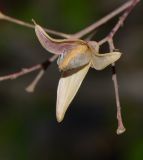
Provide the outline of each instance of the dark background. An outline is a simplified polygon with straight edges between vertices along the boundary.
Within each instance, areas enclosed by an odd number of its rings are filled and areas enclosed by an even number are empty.
[[[111,68],[109,67],[101,72],[91,69],[84,81],[76,97],[70,106],[66,114],[64,121],[60,124],[57,123],[55,115],[56,93],[57,86],[60,75],[58,71],[56,63],[52,64],[47,71],[45,75],[38,85],[34,93],[30,94],[25,91],[26,86],[32,81],[36,74],[34,73],[24,76],[12,81],[8,81],[0,82],[0,160],[88,160],[96,159],[101,160],[143,160],[143,18],[142,20],[143,8],[141,2],[132,12],[126,21],[123,28],[117,34],[115,38],[115,44],[118,49],[124,53],[122,57],[117,64],[120,95],[124,122],[127,130],[123,135],[117,136],[115,132],[117,127],[115,98],[113,85],[111,79]],[[39,24],[48,28],[68,33],[72,33],[76,32],[99,19],[117,7],[126,2],[125,0],[99,0],[36,0],[38,1],[30,0],[0,0],[0,8],[5,14],[30,22],[33,17]],[[34,30],[9,23],[10,22],[0,21],[0,76],[8,74],[19,70],[24,67],[28,67],[41,62],[51,55],[42,48],[35,35]],[[98,40],[104,37],[110,30],[116,22],[118,17],[109,22],[105,27],[101,27],[97,34],[93,39]]]

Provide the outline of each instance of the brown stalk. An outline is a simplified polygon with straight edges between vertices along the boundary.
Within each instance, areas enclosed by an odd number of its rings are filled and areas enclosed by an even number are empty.
[[[107,42],[109,45],[110,52],[112,52],[116,49],[115,48],[113,39],[115,35],[119,29],[123,24],[129,14],[136,5],[141,0],[129,0],[118,8],[113,11],[107,15],[91,25],[90,25],[84,29],[76,33],[71,35],[69,34],[63,33],[48,29],[44,28],[46,32],[55,35],[65,38],[81,38],[86,35],[98,28],[102,25],[106,23],[111,19],[120,14],[123,12],[122,16],[121,16],[116,24],[108,35],[100,41],[99,40],[99,44],[100,46]],[[56,56],[53,56],[49,59],[44,62],[45,63],[38,64],[29,68],[25,68],[18,72],[4,76],[2,76],[0,77],[0,81],[2,81],[10,79],[15,79],[19,77],[27,74],[37,70],[40,70],[39,74],[37,76],[34,80],[26,89],[27,91],[32,92],[33,92],[37,84],[45,72],[45,71],[50,64],[57,58],[57,54]],[[117,117],[118,123],[117,134],[121,134],[122,133],[125,131],[125,128],[122,121],[121,108],[120,102],[118,85],[117,76],[115,65],[116,64],[112,64],[112,78],[115,90],[115,94],[117,110]],[[20,25],[31,28],[34,28],[34,25],[8,16],[3,14],[4,13],[0,12],[0,18],[1,20],[5,20]]]
[[[67,34],[51,30],[45,28],[45,32],[46,31],[49,33],[60,36],[66,38],[74,37],[79,38],[80,38],[89,33],[93,31],[110,20],[111,19],[119,14],[124,11],[125,11],[130,8],[135,6],[140,0],[129,0],[129,1],[122,5],[118,8],[104,17],[98,21],[89,26],[82,30],[72,35]],[[0,81],[2,81],[10,79],[14,79],[24,75],[32,72],[41,68],[41,64],[40,64],[33,66],[29,68],[23,69],[19,72],[0,77]],[[20,20],[14,18],[6,15],[1,12],[0,13],[0,18],[1,20],[5,20],[20,25],[31,28],[34,28],[34,25]],[[98,43],[101,45],[107,42],[109,37],[110,36],[107,36]],[[112,34],[112,38],[116,32],[114,28],[114,32]],[[117,26],[121,27],[120,26],[119,23]],[[116,30],[118,30],[118,27],[116,27]],[[128,10],[128,14],[130,13]],[[126,19],[126,16],[125,17]]]

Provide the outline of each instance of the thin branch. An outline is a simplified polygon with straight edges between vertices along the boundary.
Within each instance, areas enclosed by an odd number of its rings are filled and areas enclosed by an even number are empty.
[[[15,73],[4,76],[2,76],[0,77],[0,81],[11,80],[15,79],[22,76],[35,71],[41,69],[46,70],[49,65],[57,58],[57,55],[52,56],[51,58],[40,64],[38,64],[28,68],[24,68],[20,71]]]
[[[106,42],[108,42],[110,50],[110,52],[113,52],[115,50],[114,41],[113,43],[113,38],[117,32],[123,24],[129,14],[135,6],[140,0],[133,0],[130,2],[132,2],[130,6],[130,7],[127,8],[123,14],[119,19],[118,21],[109,34],[99,42],[99,45],[101,45],[105,43]],[[119,90],[117,76],[115,64],[116,63],[112,64],[112,78],[114,86],[115,92],[116,103],[117,109],[117,117],[118,123],[117,134],[122,134],[126,130],[123,124],[122,116],[121,111],[121,107],[119,95]]]
[[[32,28],[34,29],[35,27],[35,25],[22,21],[14,18],[6,15],[1,12],[0,13],[0,19],[1,19],[14,23],[25,27]],[[51,34],[66,38],[69,38],[71,35],[56,31],[49,29],[43,27],[46,32]]]
[[[119,95],[119,90],[117,76],[115,64],[112,64],[112,78],[114,86],[115,92],[116,103],[117,109],[117,117],[118,123],[117,134],[122,134],[126,130],[124,126],[122,118],[121,107]],[[134,2],[130,8],[128,8],[120,18],[116,25],[114,26],[112,30],[107,37],[102,40],[102,43],[107,40],[109,44],[111,53],[114,49],[115,49],[113,41],[113,38],[116,33],[123,24],[129,14],[136,4],[137,1],[134,0]]]
[[[92,32],[84,39],[86,41],[90,41],[93,37],[93,35],[94,37],[97,32],[96,30]]]
[[[100,46],[107,42],[108,42],[110,50],[110,52],[113,52],[115,49],[113,39],[115,35],[119,29],[123,24],[129,14],[138,2],[140,2],[140,0],[130,0],[109,14],[98,21],[89,26],[82,30],[76,33],[71,35],[63,33],[48,29],[44,28],[45,31],[54,35],[60,36],[64,38],[81,38],[86,35],[88,34],[107,22],[114,17],[124,12],[122,16],[121,16],[116,24],[108,35],[100,41],[99,40],[99,44]],[[0,77],[0,81],[8,80],[11,79],[15,79],[19,77],[27,74],[37,70],[41,70],[40,71],[36,77],[32,82],[26,89],[29,92],[33,92],[39,81],[42,77],[44,75],[45,71],[51,63],[52,62],[57,58],[57,55],[55,55],[41,64],[38,64],[29,68],[25,68],[20,71],[19,72],[4,76]],[[119,90],[116,71],[115,64],[112,64],[112,78],[114,86],[115,92],[116,103],[117,109],[117,117],[118,123],[117,134],[122,134],[126,130],[123,124],[121,112],[121,108],[119,94]],[[35,28],[35,26],[31,24],[8,16],[3,14],[4,13],[0,12],[0,18],[1,20],[5,20],[14,23],[19,24],[19,25],[31,28]],[[87,37],[90,39],[93,35],[94,33]]]
[[[34,80],[27,86],[25,90],[30,93],[34,92],[35,89],[39,81],[40,81],[44,74],[47,69],[51,63],[57,59],[58,55],[55,55],[53,56],[47,61],[42,64],[42,68],[41,69],[37,75],[35,79],[34,77]]]
[[[114,86],[115,92],[115,96],[117,109],[117,113],[118,127],[116,132],[118,135],[124,133],[126,130],[123,123],[121,111],[121,107],[119,94],[119,90],[117,76],[115,64],[112,64],[112,78]]]
[[[119,90],[117,76],[115,64],[116,63],[112,64],[112,78],[114,86],[115,92],[116,105],[117,109],[117,113],[118,127],[116,132],[118,135],[124,133],[126,129],[125,129],[122,118],[121,107],[119,94]],[[102,42],[106,41],[107,40],[109,44],[110,50],[111,52],[114,51],[115,47],[113,42],[113,38],[116,33],[123,24],[123,23],[129,14],[130,12],[133,8],[133,6],[131,6],[131,7],[127,9],[125,13],[122,15],[117,23],[110,33]]]
[[[112,66],[112,79],[114,87],[115,93],[116,105],[117,111],[117,115],[118,125],[116,133],[119,135],[125,132],[126,130],[123,123],[121,109],[120,99],[119,94],[119,90],[117,76],[116,67],[114,62],[111,66]],[[110,52],[113,52],[115,49],[114,43],[112,38],[109,36],[108,42],[110,50]]]
[[[123,123],[121,109],[120,99],[119,94],[119,90],[117,76],[116,67],[114,62],[111,66],[112,66],[112,79],[115,91],[116,106],[117,110],[117,115],[118,125],[116,133],[119,135],[125,132],[126,130]],[[108,42],[110,50],[110,52],[113,52],[115,49],[114,43],[112,38],[110,37],[109,36]]]
[[[116,16],[124,11],[128,8],[133,5],[133,1],[136,1],[137,4],[140,0],[129,0],[129,1],[122,5],[118,8],[113,11],[107,15],[91,25],[90,25],[84,29],[74,34],[71,34],[73,35],[63,33],[48,29],[44,28],[46,32],[53,34],[53,35],[57,35],[65,38],[69,38],[73,37],[76,38],[80,38],[86,35],[96,29],[110,20]],[[0,19],[6,20],[10,22],[18,24],[26,27],[33,28],[34,28],[34,25],[31,24],[14,18],[3,14],[4,13],[0,12]]]
[[[125,10],[127,11],[123,14],[123,15],[110,33],[109,35],[99,42],[100,45],[104,43],[113,37],[118,30],[121,26],[127,17],[130,12],[134,7],[140,0],[131,0],[120,6],[120,7],[98,21],[89,26],[77,33],[72,35],[72,36],[67,34],[51,30],[45,28],[46,31],[52,34],[57,35],[68,38],[71,37],[75,37],[79,38],[94,30],[108,21],[112,18],[119,14]],[[12,74],[6,76],[0,77],[0,81],[1,81],[9,79],[14,79],[26,74],[27,74],[36,70],[40,69],[42,65],[40,64],[37,65],[29,68],[23,69],[19,72]],[[0,19],[6,20],[20,25],[32,28],[34,28],[34,25],[16,19],[3,14],[4,13],[0,12]]]
[[[29,83],[31,84],[27,86],[25,90],[30,93],[33,93],[38,83],[43,76],[45,72],[43,69],[41,69],[36,77],[32,82],[33,83]]]
[[[120,17],[118,21],[109,34],[104,38],[100,41],[99,40],[99,45],[101,45],[109,41],[109,39],[113,39],[113,38],[118,30],[121,28],[119,27],[122,27],[124,22],[128,16],[129,14],[132,10],[137,4],[137,3],[141,1],[139,0],[131,0],[132,2],[130,6],[131,7],[128,7],[121,17]]]
[[[117,76],[116,67],[114,62],[112,65],[112,79],[115,91],[116,106],[117,108],[117,115],[118,125],[116,133],[119,135],[125,132],[126,131],[126,127],[125,129],[122,118],[121,107],[120,101],[119,90]],[[110,47],[110,50],[111,52],[115,49],[114,44],[112,39],[111,38],[108,42]]]
[[[104,24],[108,21],[124,11],[129,8],[133,5],[133,0],[131,0],[122,5],[118,8],[113,11],[106,16],[102,18],[98,21],[89,26],[82,30],[78,32],[73,35],[74,37],[79,38],[84,36],[90,32],[94,30]],[[141,0],[136,0],[136,4],[137,3]]]
[[[41,69],[42,65],[41,67],[41,64],[38,64],[29,68],[23,68],[21,71],[7,75],[3,76],[0,77],[0,81],[11,80],[15,79],[22,76],[35,71]]]
[[[118,22],[109,34],[109,35],[100,41],[99,44],[101,45],[106,42],[109,42],[110,48],[111,46],[113,47],[109,50],[113,50],[114,48],[114,46],[110,44],[113,44],[111,40],[113,40],[113,38],[116,33],[122,25],[125,20],[131,11],[134,7],[140,0],[131,0],[122,5],[118,8],[112,12],[95,23],[87,27],[79,32],[76,33],[72,35],[67,34],[51,30],[44,28],[46,32],[63,37],[68,38],[74,37],[75,38],[80,38],[85,35],[93,31],[99,27],[104,24],[111,19],[124,11],[125,11],[123,15],[120,18]],[[2,81],[10,79],[15,79],[21,76],[29,73],[39,69],[43,68],[43,64],[39,64],[35,66],[29,68],[23,69],[19,72],[5,76],[0,77],[0,81]],[[10,22],[14,23],[31,28],[34,28],[34,25],[22,21],[11,17],[6,15],[1,12],[0,13],[0,19],[6,20]],[[53,55],[53,60],[54,62],[55,58]],[[48,62],[49,64],[49,60],[47,60],[45,64]],[[36,85],[35,81],[34,82]],[[43,72],[39,72],[41,73]],[[41,75],[43,74],[39,74]],[[43,76],[39,76],[41,77]],[[38,79],[40,79],[39,77]]]
[[[79,38],[83,36],[97,28],[102,25],[108,21],[112,18],[119,14],[125,10],[127,10],[113,29],[109,35],[99,42],[100,46],[101,45],[109,40],[109,38],[112,38],[123,23],[126,18],[130,12],[133,8],[140,0],[131,0],[127,2],[120,7],[98,21],[89,26],[77,33],[73,35],[73,37],[75,37]],[[35,66],[29,68],[23,69],[19,72],[12,74],[0,77],[0,81],[2,81],[10,79],[15,79],[21,76],[32,72],[41,68],[42,66],[42,64],[39,64]],[[32,28],[34,28],[34,25],[16,19],[3,14],[4,13],[0,12],[0,19],[6,20],[20,25]],[[45,28],[46,31],[52,34],[57,35],[68,38],[71,37],[71,35],[70,35],[63,33],[51,30]]]

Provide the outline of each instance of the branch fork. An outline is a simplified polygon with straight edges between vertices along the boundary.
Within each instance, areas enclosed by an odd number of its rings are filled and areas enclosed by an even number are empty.
[[[115,10],[91,25],[80,31],[74,34],[68,34],[60,32],[55,31],[50,29],[44,28],[44,30],[48,33],[62,37],[67,39],[65,41],[69,41],[73,39],[79,39],[88,34],[94,31],[98,28],[106,23],[111,19],[116,16],[122,13],[122,15],[120,16],[118,21],[113,28],[109,34],[98,42],[98,45],[101,47],[104,43],[108,43],[110,53],[114,52],[115,51],[115,47],[113,39],[120,27],[122,27],[125,21],[129,14],[136,5],[141,0],[130,0],[125,3]],[[0,81],[3,81],[11,79],[11,80],[15,79],[19,77],[35,71],[40,70],[38,74],[31,84],[25,89],[29,92],[33,92],[39,81],[44,74],[46,70],[51,63],[57,59],[58,55],[55,55],[51,57],[51,58],[40,64],[38,64],[29,68],[25,68],[18,72],[9,75],[3,76],[0,77]],[[126,130],[124,126],[122,121],[121,108],[120,102],[118,85],[117,76],[115,65],[113,62],[112,67],[112,78],[115,90],[115,94],[117,110],[117,117],[118,123],[117,134],[121,134]],[[35,28],[35,25],[10,17],[0,12],[0,20],[3,20],[18,24],[19,25],[31,28]],[[61,84],[66,82],[62,78]],[[82,73],[78,73],[78,75],[82,76]],[[86,73],[88,69],[84,68]],[[90,38],[88,37],[89,40],[92,36],[91,35]],[[83,40],[78,40],[81,41]]]

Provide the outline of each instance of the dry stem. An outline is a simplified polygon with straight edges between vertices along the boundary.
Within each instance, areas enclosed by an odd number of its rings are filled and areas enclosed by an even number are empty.
[[[0,77],[0,81],[11,80],[15,79],[19,77],[27,74],[35,71],[40,69],[42,67],[41,64],[37,64],[37,65],[27,68],[20,69],[22,70],[15,73],[10,74],[3,76]]]
[[[79,32],[76,33],[72,35],[67,34],[51,30],[45,28],[45,32],[46,31],[49,33],[60,36],[66,38],[74,37],[79,38],[80,38],[85,35],[96,29],[107,22],[108,21],[122,12],[128,9],[128,12],[125,12],[124,18],[120,18],[119,23],[114,28],[110,34],[112,34],[112,38],[120,27],[121,20],[124,21],[129,13],[130,13],[131,9],[141,0],[131,0],[122,5],[118,8],[112,12],[95,23],[87,27]],[[41,68],[41,64],[38,64],[38,65],[30,67],[30,68],[23,69],[19,72],[12,74],[0,77],[0,81],[2,81],[10,79],[14,79],[26,74],[30,73]],[[20,20],[10,17],[6,15],[1,12],[0,13],[0,19],[6,20],[10,22],[15,23],[19,25],[26,26],[24,27],[34,28],[34,25],[26,22],[24,22]],[[109,34],[108,36],[101,40],[99,43],[101,45],[106,42],[107,42],[110,36]],[[130,11],[129,10],[130,8]]]
[[[0,13],[0,19],[1,19],[14,23],[25,27],[32,28],[34,29],[35,27],[35,25],[22,21],[14,18],[6,15],[1,12]],[[71,35],[64,33],[49,29],[43,27],[45,31],[53,35],[55,35],[66,38],[69,38]]]
[[[119,29],[123,24],[129,14],[135,6],[139,1],[140,0],[132,0],[132,3],[129,8],[127,8],[125,12],[123,14],[119,19],[119,20],[113,28],[107,37],[106,37],[99,42],[100,45],[105,44],[103,43],[108,42],[110,50],[110,52],[114,51],[115,49],[114,43],[113,40],[114,35],[116,34]],[[116,69],[115,64],[112,64],[112,78],[115,90],[116,105],[117,107],[117,117],[118,123],[117,134],[122,134],[126,130],[123,124],[121,110],[120,100],[119,95],[119,91],[117,77]]]
[[[129,1],[122,5],[118,8],[113,11],[104,17],[102,18],[98,21],[89,26],[82,30],[78,32],[73,35],[74,37],[79,38],[84,36],[94,30],[107,22],[111,19],[113,18],[127,9],[131,7],[134,3],[133,1],[137,1],[137,3],[141,0],[129,0]]]
[[[51,58],[40,64],[38,64],[28,68],[24,68],[20,70],[22,71],[20,71],[10,74],[3,76],[0,77],[0,81],[11,80],[15,79],[22,76],[35,71],[41,69],[46,70],[47,68],[51,63],[52,62],[57,58],[57,55],[52,56]]]
[[[89,26],[82,30],[76,33],[71,35],[44,28],[46,32],[51,33],[51,34],[60,36],[64,38],[80,38],[88,34],[98,28],[102,25],[109,21],[109,20],[123,12],[124,12],[122,16],[121,16],[116,24],[108,35],[100,41],[99,40],[99,44],[100,46],[107,42],[108,42],[110,50],[110,52],[114,51],[115,49],[113,41],[113,38],[119,29],[123,24],[129,14],[135,6],[140,0],[129,0],[124,4],[119,7],[109,14],[102,18],[98,21]],[[19,77],[37,70],[41,69],[37,76],[34,80],[26,89],[27,91],[32,92],[34,91],[35,87],[43,75],[48,66],[57,58],[57,56],[53,56],[42,64],[38,64],[29,68],[27,68],[23,69],[19,72],[4,76],[0,77],[0,81],[2,81],[10,79],[15,79]],[[119,96],[119,93],[118,84],[116,71],[115,64],[112,64],[112,78],[115,90],[115,94],[117,110],[117,117],[118,123],[117,134],[120,134],[124,132],[125,130],[125,128],[122,121],[121,108]],[[3,13],[0,12],[0,19],[1,19],[24,26],[31,28],[34,28],[34,25],[31,24],[26,22],[21,21],[3,14]]]

